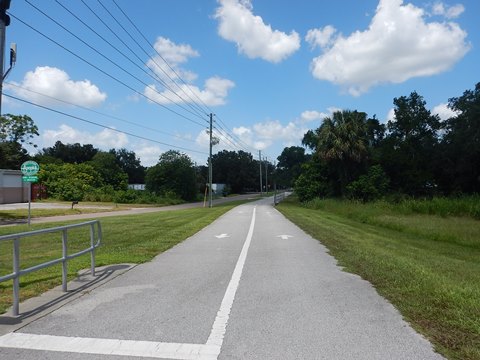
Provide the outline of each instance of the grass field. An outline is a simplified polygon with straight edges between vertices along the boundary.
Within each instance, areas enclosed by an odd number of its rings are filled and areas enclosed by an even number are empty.
[[[320,200],[302,206],[292,196],[277,208],[287,217],[324,244],[346,270],[358,274],[373,284],[379,293],[388,299],[416,329],[430,339],[440,353],[451,359],[467,360],[480,359],[480,221],[471,216],[461,216],[451,217],[445,214],[436,215],[434,210],[425,211],[405,210],[409,207],[383,203],[363,204],[344,201]]]
[[[232,202],[224,205],[218,205],[210,209],[206,208],[198,208],[185,210],[158,212],[148,214],[102,218],[101,222],[103,235],[103,243],[96,253],[96,266],[125,263],[142,263],[150,260],[158,254],[172,247],[197,232],[223,214],[242,202]],[[61,257],[61,239],[59,233],[58,236],[36,236],[21,241],[21,263],[23,269],[41,263]],[[46,269],[26,275],[21,278],[21,287],[20,291],[21,301],[38,295],[56,286],[61,284],[61,264]],[[12,241],[0,243],[0,276],[12,273]],[[89,242],[88,231],[86,227],[84,230],[75,230],[69,237],[69,253],[88,247]],[[12,303],[12,281],[0,283],[0,314],[5,312]],[[32,225],[30,229],[25,225],[0,227],[0,235],[52,227],[70,223],[78,223],[79,221],[63,223]],[[79,270],[90,268],[90,258],[88,254],[68,262],[69,278],[73,279]]]
[[[68,215],[73,215],[95,213],[100,212],[117,211],[130,209],[136,207],[152,207],[155,205],[147,204],[122,204],[93,202],[82,202],[80,207],[78,204],[71,208],[71,202],[65,202],[55,201],[56,204],[63,204],[65,208],[31,208],[31,218],[42,217],[46,217]],[[7,210],[0,210],[0,223],[8,223],[17,220],[26,220],[28,217],[28,210],[26,203],[23,209]],[[49,203],[49,201],[43,201],[40,203]]]

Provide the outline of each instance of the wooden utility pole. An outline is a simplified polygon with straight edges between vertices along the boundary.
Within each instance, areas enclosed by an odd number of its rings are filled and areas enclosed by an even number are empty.
[[[263,196],[263,192],[262,175],[262,163],[261,150],[259,150],[259,160],[260,168],[259,166],[260,170],[260,190],[261,196]]]
[[[212,148],[213,144],[212,140],[213,124],[213,115],[214,114],[210,113],[209,134],[209,208],[213,207],[212,206],[212,179],[213,175],[212,164]]]

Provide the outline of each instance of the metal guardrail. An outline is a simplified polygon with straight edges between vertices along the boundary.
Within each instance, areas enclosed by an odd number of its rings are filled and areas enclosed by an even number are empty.
[[[282,192],[275,192],[274,197],[274,204],[275,206],[279,204],[286,196],[286,192],[284,191]]]
[[[95,276],[95,250],[101,243],[102,235],[100,222],[96,220],[86,222],[51,228],[0,236],[0,242],[13,240],[13,273],[0,277],[0,282],[13,279],[13,307],[12,312],[14,316],[19,316],[19,301],[20,279],[21,276],[62,262],[62,290],[67,293],[67,264],[69,260],[90,252],[91,256],[91,274]],[[50,233],[62,232],[62,257],[40,264],[25,269],[21,269],[20,262],[20,239],[32,236]],[[68,255],[68,229],[90,226],[90,247],[73,254]]]

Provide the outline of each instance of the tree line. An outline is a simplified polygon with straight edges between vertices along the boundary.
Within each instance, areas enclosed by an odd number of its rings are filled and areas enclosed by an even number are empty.
[[[282,152],[275,167],[270,162],[256,160],[249,152],[223,150],[212,156],[213,182],[227,184],[225,193],[242,193],[259,190],[260,167],[263,173],[263,190],[271,190],[276,185],[280,187],[293,187],[302,201],[320,197],[345,197],[368,201],[391,195],[418,197],[480,193],[480,82],[472,90],[466,90],[461,96],[448,99],[448,106],[455,115],[444,121],[427,109],[425,99],[416,92],[393,99],[395,117],[383,125],[376,117],[357,110],[337,111],[325,118],[317,129],[308,131],[302,139],[302,146],[286,147]],[[49,196],[60,199],[129,202],[157,202],[159,197],[187,201],[198,200],[205,191],[208,180],[208,166],[195,164],[189,156],[174,149],[161,154],[156,165],[147,168],[142,165],[134,152],[123,149],[113,149],[102,151],[90,144],[64,144],[59,140],[51,147],[44,148],[31,157],[25,149],[25,145],[34,145],[33,140],[38,134],[38,129],[30,117],[8,114],[0,117],[0,168],[19,169],[23,162],[32,158],[42,165],[38,178],[46,186]],[[128,191],[127,184],[146,184],[146,191],[139,198],[139,192]],[[265,173],[269,173],[266,185]]]
[[[302,147],[286,148],[278,160],[295,154],[301,161],[290,168],[290,182],[302,202],[317,197],[345,197],[368,201],[383,197],[388,194],[416,197],[445,196],[480,193],[480,83],[477,83],[474,90],[466,90],[461,96],[448,99],[448,106],[455,115],[444,121],[427,109],[425,99],[416,92],[393,99],[395,117],[382,125],[375,116],[369,118],[365,112],[346,110],[334,112],[331,117],[326,117],[317,129],[308,131],[303,137],[302,144],[312,152],[308,156]]]
[[[189,156],[176,150],[170,150],[160,155],[157,164],[148,168],[141,165],[140,160],[134,152],[123,148],[103,151],[90,144],[65,144],[58,140],[53,146],[41,149],[34,156],[30,156],[24,147],[26,144],[34,146],[33,138],[38,135],[38,128],[30,117],[8,114],[0,118],[0,168],[18,169],[25,160],[34,160],[40,164],[39,181],[45,188],[48,196],[56,199],[71,201],[75,200],[155,203],[167,200],[171,202],[199,200],[206,190],[208,179],[208,166],[195,164]],[[260,164],[250,153],[224,150],[212,156],[213,171],[213,182],[227,185],[221,195],[251,191],[258,191]],[[146,191],[140,192],[127,189],[129,184],[145,184]],[[272,164],[267,164],[265,170],[273,171]]]

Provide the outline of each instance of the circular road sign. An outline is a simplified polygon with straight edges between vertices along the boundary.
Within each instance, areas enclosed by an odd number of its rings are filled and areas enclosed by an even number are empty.
[[[34,161],[25,161],[21,166],[21,172],[26,176],[32,176],[37,174],[40,168],[38,163]]]

